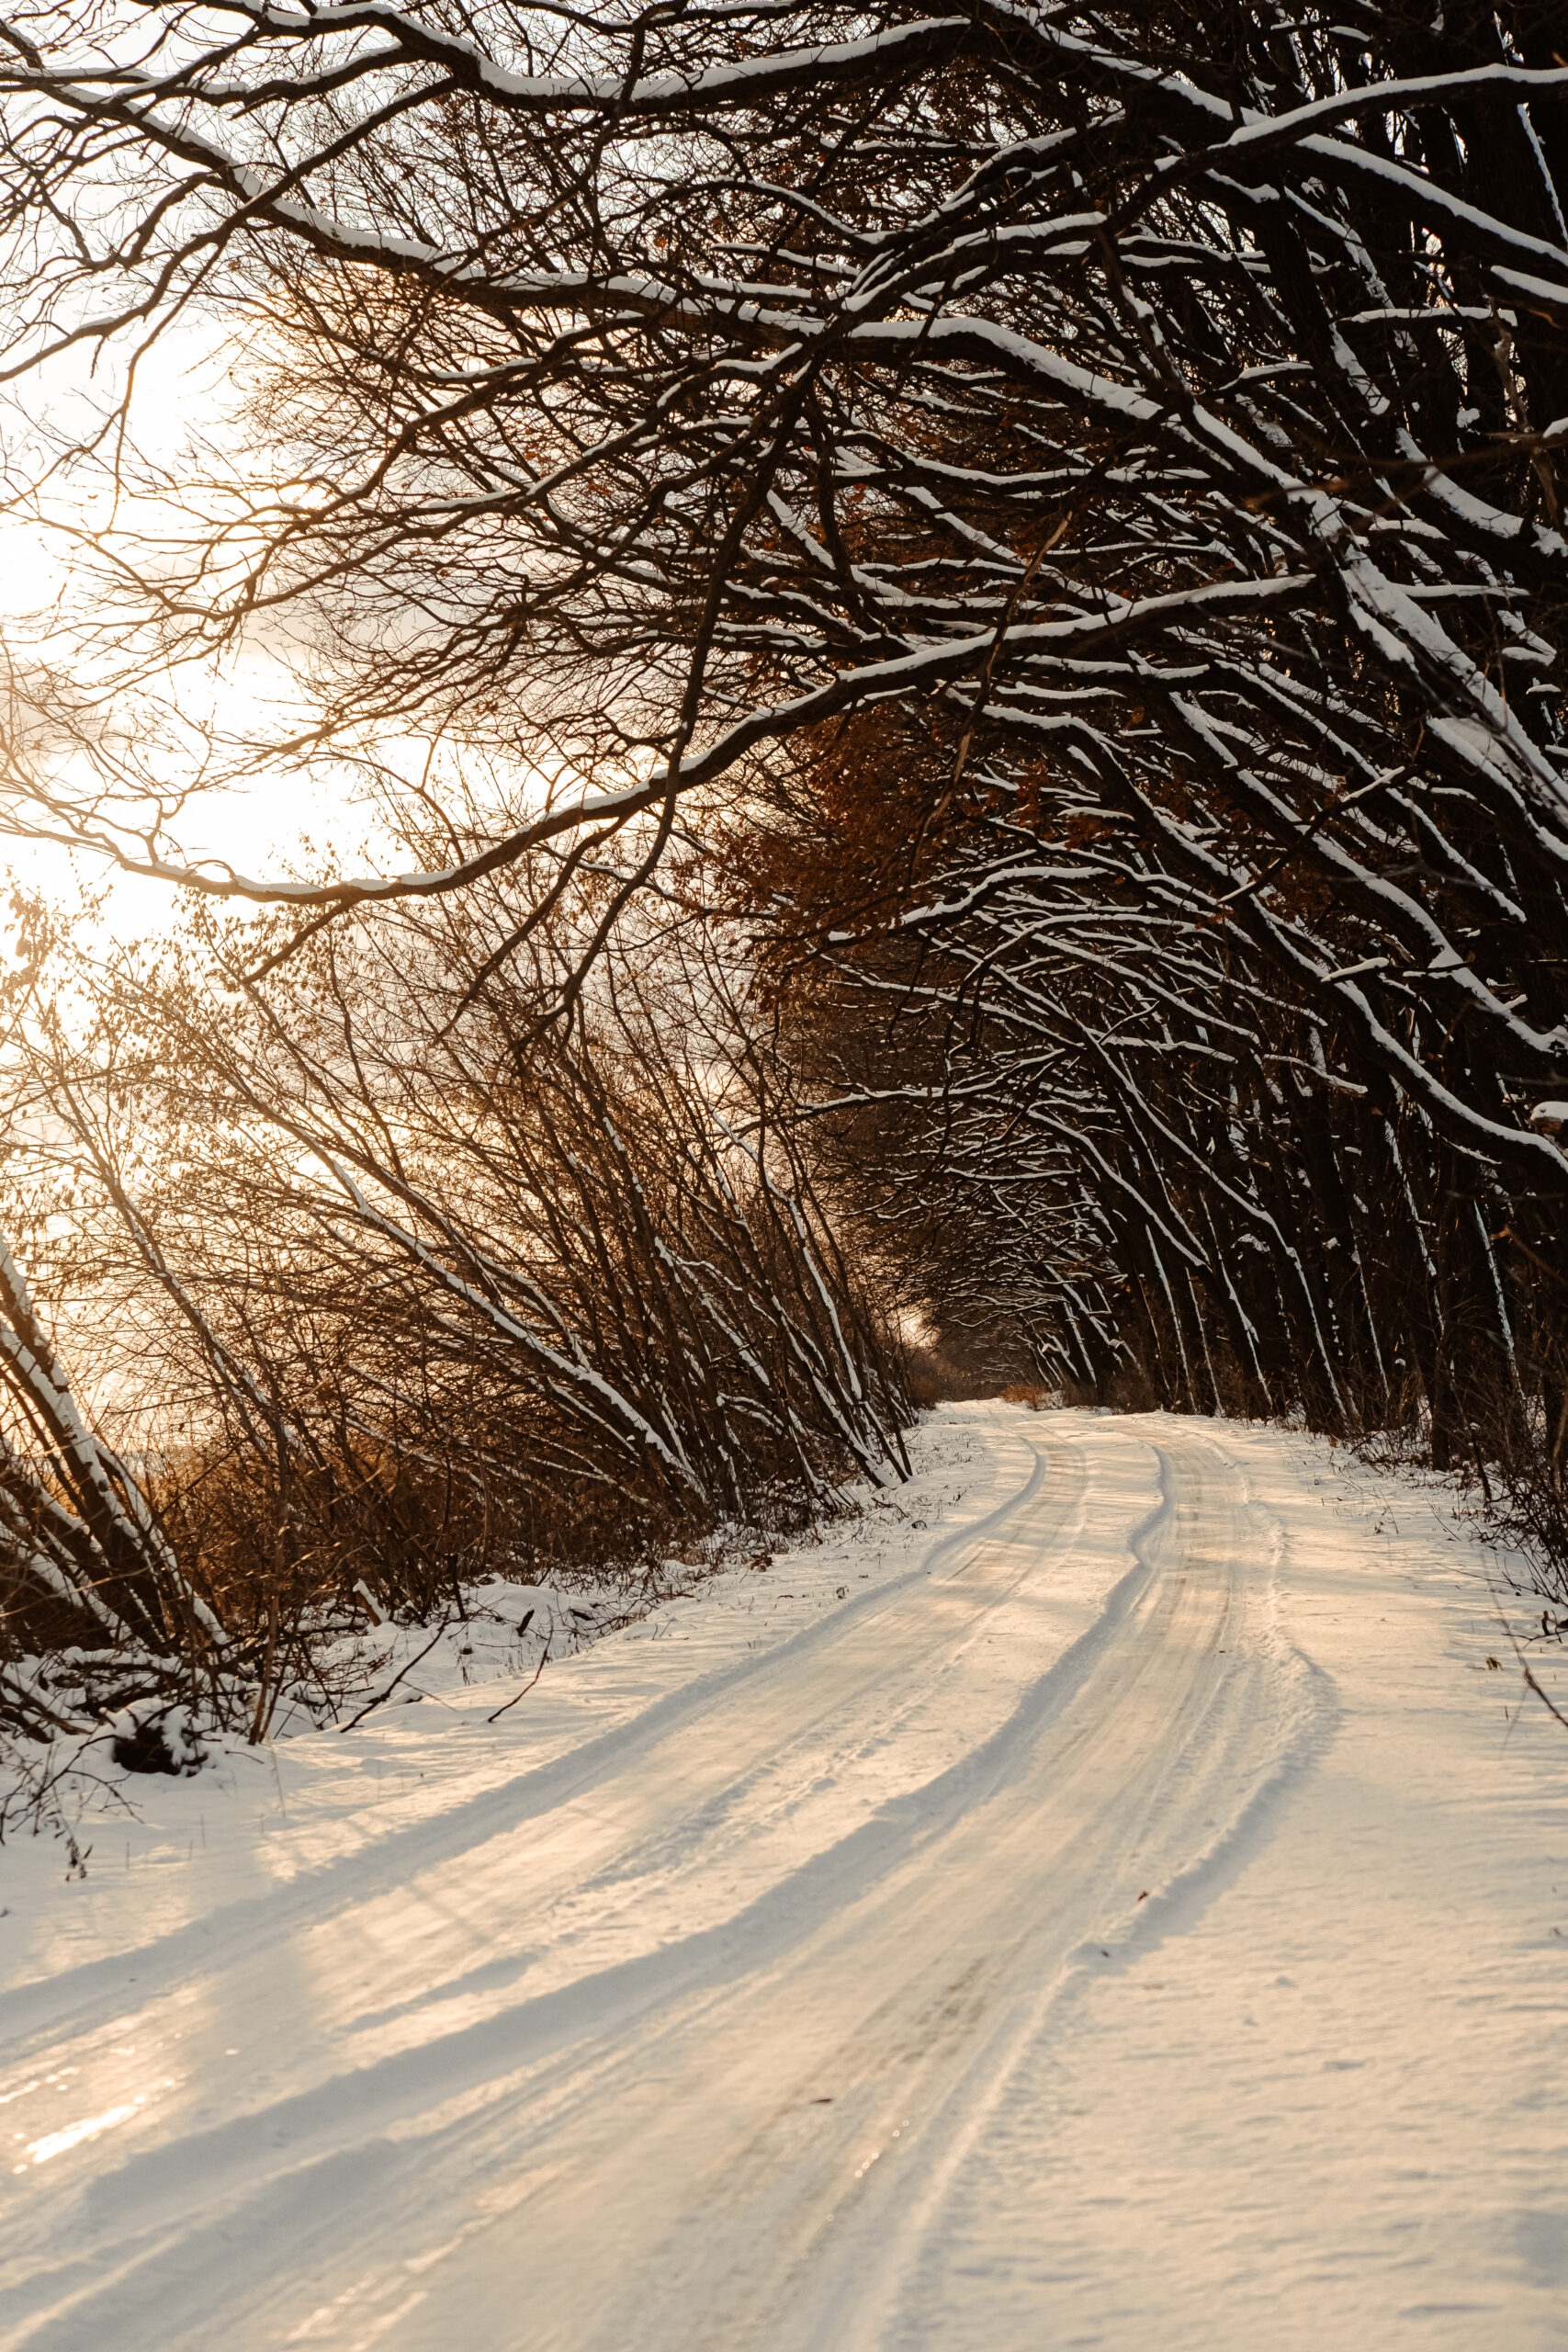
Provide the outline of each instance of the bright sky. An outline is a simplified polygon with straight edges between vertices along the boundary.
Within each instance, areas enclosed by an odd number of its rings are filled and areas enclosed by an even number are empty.
[[[377,830],[370,811],[353,804],[346,785],[340,794],[285,775],[245,793],[215,794],[188,812],[179,844],[190,859],[213,854],[249,875],[281,875],[305,863],[302,845],[309,841],[312,869],[324,862],[362,872]],[[175,464],[188,429],[213,431],[222,420],[228,380],[228,360],[214,358],[211,338],[192,329],[174,332],[139,364],[136,435],[144,455]],[[32,521],[0,515],[0,631],[22,650],[58,595],[71,560],[70,545]],[[110,880],[108,870],[93,857],[52,846],[0,840],[0,872],[70,904]],[[147,936],[168,927],[182,899],[171,887],[123,875],[112,878],[104,927],[117,937]],[[246,655],[221,689],[215,708],[231,723],[243,723],[246,707],[283,682],[261,656]],[[83,384],[63,380],[28,389],[34,420],[47,409],[58,421],[81,401]],[[26,422],[7,418],[10,455],[19,472],[27,468]],[[385,862],[397,862],[389,844]]]

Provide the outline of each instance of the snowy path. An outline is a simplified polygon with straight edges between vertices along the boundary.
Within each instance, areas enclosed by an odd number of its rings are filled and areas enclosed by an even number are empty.
[[[1185,1420],[1036,1417],[987,1408],[947,1417],[970,1449],[957,1516],[968,1525],[877,1558],[869,1533],[790,1565],[783,1623],[760,1640],[752,1588],[685,1603],[662,1640],[612,1637],[492,1727],[493,1686],[452,1721],[289,1743],[279,1806],[247,1845],[199,1790],[169,1789],[163,1845],[131,1853],[122,1883],[28,1883],[31,1919],[4,2000],[7,2137],[0,2343],[34,2352],[377,2345],[392,2351],[1568,2344],[1568,2181],[1562,2110],[1568,1736],[1504,1724],[1502,1678],[1485,1674],[1485,1591],[1429,1508],[1293,1439]],[[1400,1535],[1393,1508],[1427,1511],[1425,1535]]]

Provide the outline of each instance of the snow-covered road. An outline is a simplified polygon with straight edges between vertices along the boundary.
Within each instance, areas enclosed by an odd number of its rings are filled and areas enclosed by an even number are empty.
[[[61,2352],[387,2346],[389,2352],[727,2352],[1041,2346],[1544,2346],[1568,2343],[1568,2144],[1562,2070],[1568,1944],[1568,1739],[1484,1661],[1498,1643],[1476,1552],[1446,1540],[1442,1505],[1277,1431],[975,1407],[939,1416],[903,1512],[716,1588],[559,1666],[493,1726],[502,1685],[285,1745],[273,1769],[237,1758],[229,1793],[168,1785],[144,1829],[101,1832],[85,1882],[62,1886],[58,1852],[4,1853],[5,2185],[0,2344]]]

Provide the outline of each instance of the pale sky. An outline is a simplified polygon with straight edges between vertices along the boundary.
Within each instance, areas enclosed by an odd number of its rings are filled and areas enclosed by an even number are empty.
[[[363,872],[367,850],[377,865],[374,816],[348,796],[281,774],[276,781],[244,793],[216,794],[193,808],[184,822],[180,846],[191,858],[211,854],[249,876],[281,876],[302,862],[302,843],[310,842],[312,869],[324,862]],[[175,465],[187,432],[214,432],[222,422],[228,379],[228,359],[215,356],[211,333],[191,326],[174,329],[139,363],[136,426],[139,447],[155,461]],[[58,595],[72,559],[69,543],[31,520],[0,514],[0,630],[22,648]],[[108,881],[111,870],[86,854],[0,839],[0,871],[69,904]],[[85,368],[28,385],[6,421],[9,457],[17,471],[28,469],[28,420],[48,413],[57,423],[69,418],[89,390]],[[118,875],[112,882],[105,928],[116,937],[147,936],[168,927],[184,895],[164,885]],[[287,681],[256,654],[245,654],[213,698],[215,712],[242,723],[246,706]],[[94,502],[85,494],[77,513],[92,520]],[[53,493],[62,508],[71,493],[63,485]],[[389,843],[384,862],[400,862]]]

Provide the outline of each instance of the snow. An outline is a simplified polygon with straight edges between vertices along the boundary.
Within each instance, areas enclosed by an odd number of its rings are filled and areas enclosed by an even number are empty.
[[[914,1480],[817,1544],[726,1570],[547,1667],[524,1697],[516,1592],[409,1677],[427,1696],[134,1791],[145,1818],[84,1824],[85,1880],[47,1839],[1,1849],[1,2345],[21,2347],[529,2347],[963,2352],[963,2347],[1546,2346],[1567,2337],[1568,2213],[1561,2098],[1568,1937],[1568,1734],[1525,1694],[1494,1589],[1512,1564],[1478,1544],[1436,1482],[1364,1465],[1303,1433],[1161,1416],[1129,1418],[947,1407],[917,1432]],[[1568,1678],[1541,1644],[1530,1664],[1562,1704]]]

